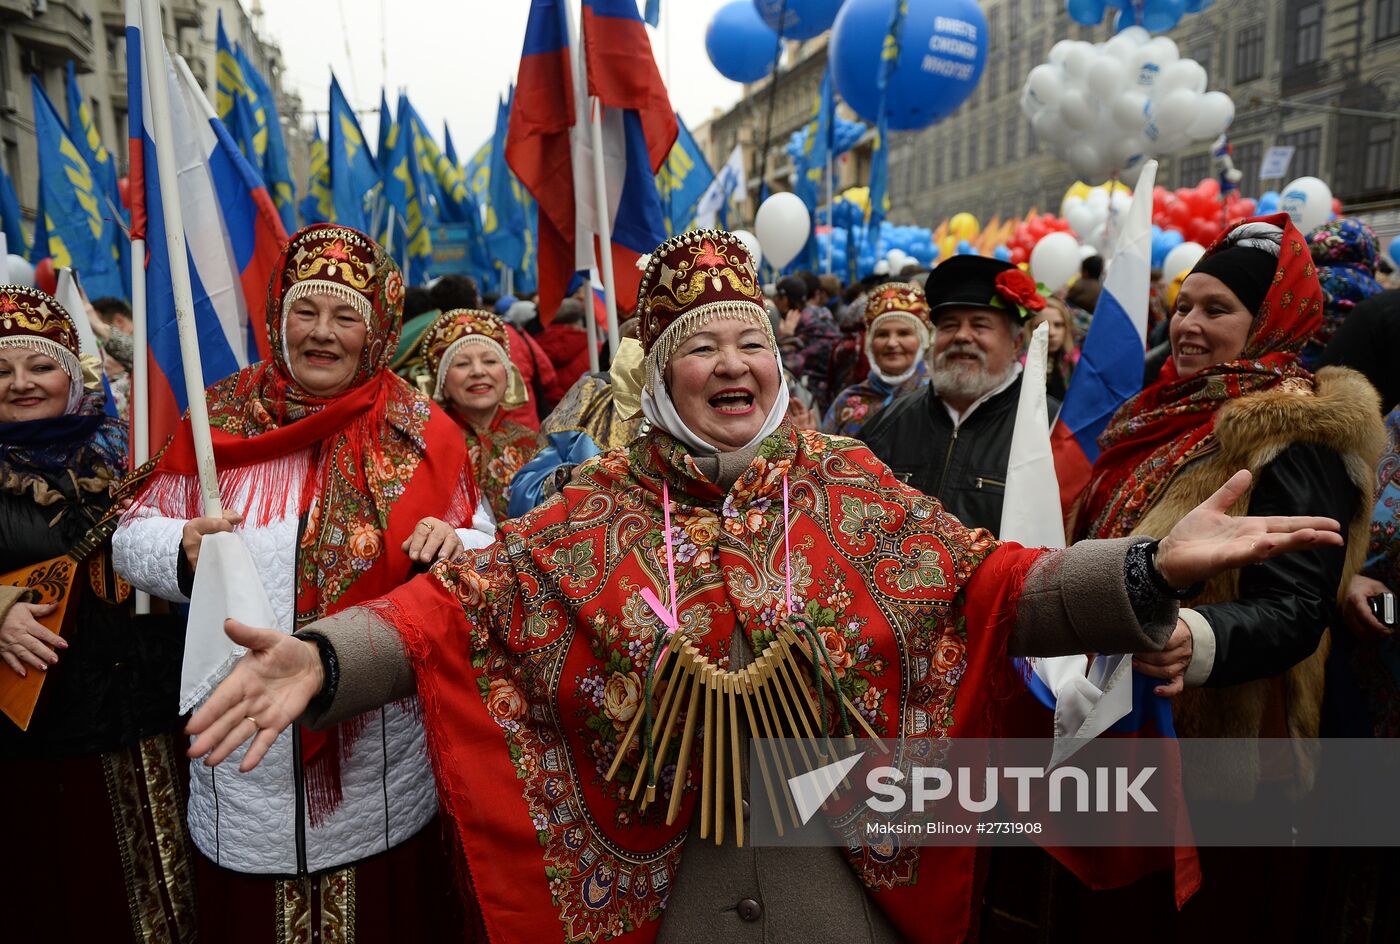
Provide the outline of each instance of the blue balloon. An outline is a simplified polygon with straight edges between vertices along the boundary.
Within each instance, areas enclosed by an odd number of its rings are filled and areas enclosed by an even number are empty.
[[[1154,226],[1154,231],[1151,244],[1152,252],[1152,266],[1159,269],[1164,263],[1167,255],[1178,245],[1185,241],[1183,235],[1175,230],[1163,230]]]
[[[1186,11],[1186,0],[1147,0],[1143,7],[1142,20],[1142,26],[1150,32],[1154,33],[1168,31],[1176,26]]]
[[[706,32],[705,45],[711,61],[720,74],[733,81],[747,84],[757,81],[772,72],[777,60],[778,40],[777,34],[763,22],[753,4],[747,0],[732,0],[717,11]]]
[[[993,252],[993,257],[999,261],[1008,262],[1011,260],[1011,253],[1007,246],[1003,245],[998,245]]]
[[[967,240],[962,240],[957,244],[956,253],[959,255],[965,255],[976,254],[976,251],[973,245]]]
[[[898,131],[922,129],[944,119],[970,96],[982,74],[987,56],[987,22],[976,0],[907,0],[907,11],[900,34],[901,54],[887,89],[887,128]],[[846,0],[833,26],[829,53],[835,86],[842,98],[865,120],[876,122],[879,110],[878,75],[895,0]]]
[[[767,26],[790,39],[808,39],[816,37],[831,27],[844,0],[753,0],[753,4]]]
[[[1107,3],[1103,0],[1068,0],[1066,8],[1069,17],[1077,23],[1088,26],[1098,25],[1102,20],[1107,9]]]
[[[1391,240],[1388,246],[1388,254],[1393,262],[1400,266],[1400,235],[1398,235]]]
[[[1257,203],[1257,213],[1260,215],[1266,215],[1278,212],[1279,204],[1281,197],[1279,193],[1271,190],[1266,192],[1261,195]]]

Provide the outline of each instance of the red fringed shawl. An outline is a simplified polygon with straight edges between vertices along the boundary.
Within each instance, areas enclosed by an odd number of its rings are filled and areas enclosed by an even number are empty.
[[[500,941],[653,941],[678,868],[699,781],[699,761],[692,762],[678,821],[666,827],[664,801],[641,813],[624,795],[640,757],[626,755],[617,781],[603,779],[629,720],[638,712],[658,619],[640,592],[666,588],[661,498],[663,476],[671,491],[681,624],[694,630],[707,657],[723,666],[732,632],[743,631],[761,653],[784,608],[782,480],[790,481],[792,569],[796,605],[814,619],[847,695],[881,736],[986,737],[998,732],[1001,712],[1020,683],[1006,654],[1018,588],[1040,551],[999,544],[986,532],[965,529],[935,501],[898,482],[864,446],[782,426],[766,443],[727,495],[701,476],[683,449],[662,431],[586,464],[559,497],[503,527],[497,546],[447,563],[389,595],[375,609],[399,630],[414,665],[442,801],[461,843],[489,934]],[[962,941],[970,927],[974,898],[974,848],[943,849],[921,867],[921,848],[853,853],[850,864],[877,903],[911,942]]]

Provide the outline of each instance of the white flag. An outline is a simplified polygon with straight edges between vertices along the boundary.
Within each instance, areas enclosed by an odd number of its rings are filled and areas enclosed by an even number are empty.
[[[698,202],[695,213],[695,226],[701,229],[714,228],[719,214],[735,193],[744,193],[747,189],[747,184],[741,146],[736,145],[728,159]]]

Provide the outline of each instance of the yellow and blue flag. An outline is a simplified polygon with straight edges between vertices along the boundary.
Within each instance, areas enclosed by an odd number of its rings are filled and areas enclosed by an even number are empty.
[[[36,77],[31,75],[40,174],[39,185],[40,220],[31,254],[32,259],[51,258],[54,268],[76,268],[91,297],[110,296],[127,297],[119,267],[120,255],[117,243],[121,233],[118,223],[106,206],[107,200],[89,165],[68,133],[57,111]]]
[[[874,140],[872,146],[871,166],[866,224],[865,246],[873,242],[874,251],[879,254],[879,228],[891,205],[888,192],[889,174],[889,161],[887,95],[889,82],[898,64],[900,53],[900,35],[907,10],[907,0],[896,0],[892,11],[889,29],[884,41],[877,77],[877,87],[879,91],[879,107]]]
[[[90,108],[77,83],[74,61],[70,60],[67,65],[66,95],[68,108],[68,126],[73,143],[93,174],[102,197],[99,208],[105,219],[116,222],[118,231],[116,235],[117,263],[123,286],[122,297],[131,297],[131,275],[129,257],[129,239],[124,236],[128,218],[123,210],[117,182],[116,163],[103,144]]]
[[[223,26],[221,12],[216,19],[216,63],[215,106],[217,115],[249,163],[260,173],[267,147],[265,130],[260,136],[256,118],[253,112],[253,103],[240,62]]]
[[[303,225],[329,221],[333,214],[329,164],[326,145],[316,127],[310,149],[309,171],[306,195],[301,202],[300,211]]]
[[[264,78],[253,65],[240,44],[235,44],[234,50],[244,81],[256,129],[255,144],[263,144],[262,164],[254,162],[288,232],[295,231],[295,193],[285,141],[282,131],[274,94]]]
[[[328,148],[333,221],[369,233],[372,229],[372,209],[381,189],[380,170],[368,146],[355,114],[345,98],[337,80],[332,74],[330,94]]]
[[[698,203],[716,177],[704,155],[678,113],[677,116],[678,135],[666,161],[655,175],[657,188],[665,213],[666,233],[668,237],[691,228]]]
[[[432,247],[432,209],[428,199],[428,186],[414,142],[414,130],[408,119],[411,108],[406,97],[401,95],[398,102],[397,131],[392,148],[384,165],[383,183],[386,200],[393,213],[393,226],[387,237],[386,244],[404,272],[407,282],[424,281],[431,259]]]
[[[525,252],[526,212],[520,199],[521,189],[506,163],[505,154],[512,100],[508,97],[498,103],[497,119],[491,147],[488,194],[486,204],[485,239],[491,258],[502,267],[514,270],[521,267]]]

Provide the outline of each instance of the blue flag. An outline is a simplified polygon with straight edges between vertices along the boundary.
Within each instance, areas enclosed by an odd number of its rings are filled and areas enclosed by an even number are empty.
[[[117,251],[117,264],[123,285],[122,297],[131,297],[130,241],[125,232],[129,216],[123,210],[117,182],[116,163],[103,144],[91,111],[77,83],[74,62],[70,60],[67,66],[67,85],[66,92],[71,139],[92,172],[102,197],[99,208],[105,219],[116,223],[115,243]]]
[[[660,17],[660,0],[647,0],[645,10],[644,18],[646,23],[654,28],[658,26]]]
[[[888,191],[889,164],[887,98],[889,81],[898,64],[900,52],[900,35],[907,10],[907,0],[897,0],[892,11],[888,33],[884,41],[877,79],[880,98],[875,136],[872,145],[871,170],[869,189],[869,203],[866,216],[866,239],[875,241],[874,249],[878,256],[880,226],[890,207]]]
[[[678,136],[666,160],[656,175],[657,191],[661,198],[665,214],[666,233],[668,237],[691,228],[697,204],[715,179],[715,174],[678,113],[677,116]]]
[[[431,260],[432,244],[430,206],[427,200],[428,183],[415,153],[413,128],[409,120],[411,108],[406,97],[401,95],[398,102],[397,131],[392,149],[384,166],[384,193],[393,216],[392,232],[386,234],[391,253],[404,270],[406,279],[411,285],[424,280]]]
[[[397,124],[388,103],[385,91],[381,88],[381,96],[376,154],[381,164],[385,162],[388,156],[392,151],[395,143],[397,132]]]
[[[216,19],[216,62],[215,109],[218,116],[250,164],[260,173],[267,144],[265,134],[260,136],[242,68],[232,44],[225,33],[220,12]]]
[[[381,185],[379,168],[370,152],[355,114],[345,98],[337,80],[332,76],[330,94],[328,159],[330,172],[333,220],[367,233],[373,231],[371,211]]]
[[[11,178],[4,170],[0,168],[0,231],[5,234],[9,253],[24,256],[28,255],[29,243],[20,225],[21,215],[18,200]]]
[[[508,96],[498,103],[497,119],[491,149],[485,230],[486,241],[491,259],[512,270],[520,267],[525,254],[526,213],[520,199],[521,189],[506,163],[505,155],[511,100]]]
[[[306,195],[301,202],[300,209],[303,225],[331,220],[333,210],[327,149],[317,126],[310,147],[309,171]]]
[[[31,76],[40,173],[39,192],[42,226],[37,226],[32,259],[52,258],[54,268],[76,268],[91,297],[109,296],[126,297],[119,267],[119,226],[108,209],[102,187],[65,128],[55,108],[35,76]]]
[[[255,143],[263,143],[262,164],[253,163],[259,171],[288,233],[296,229],[294,188],[286,146],[280,123],[275,97],[270,87],[248,58],[241,45],[235,44],[234,52],[245,84],[245,94],[250,104],[256,130]]]

